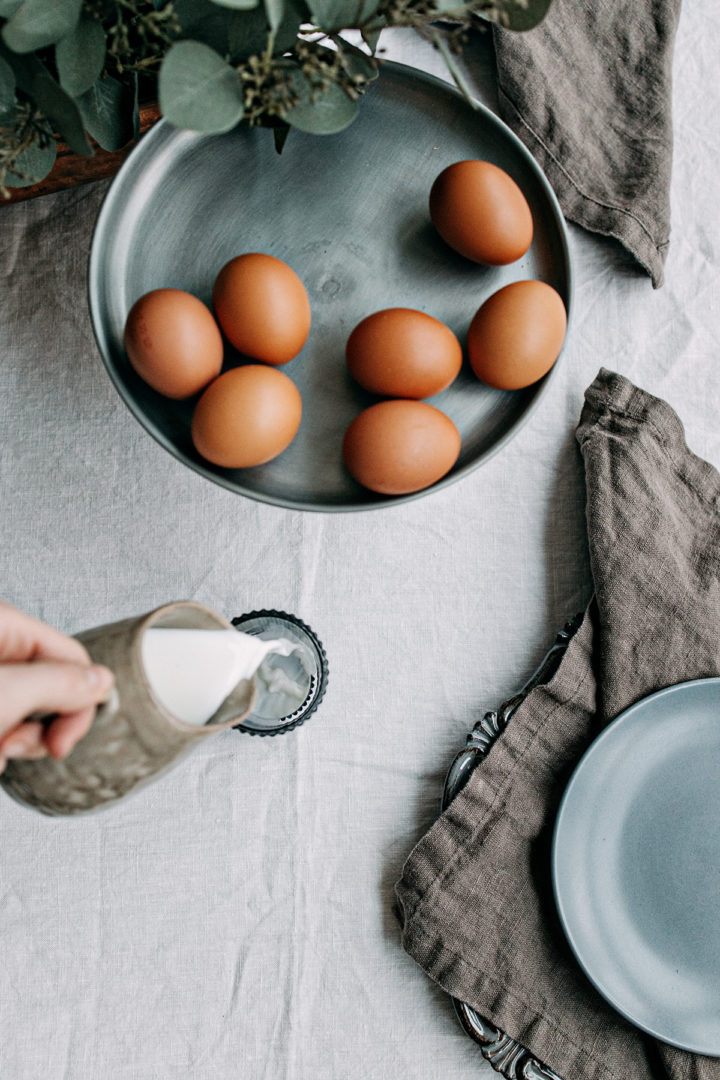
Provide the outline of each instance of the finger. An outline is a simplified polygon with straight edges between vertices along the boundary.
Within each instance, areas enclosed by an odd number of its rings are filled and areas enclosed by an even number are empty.
[[[107,668],[97,665],[85,667],[69,663],[50,661],[36,661],[24,664],[0,664],[0,738],[11,729],[34,713],[73,713],[97,704],[106,697],[113,682],[113,675]]]
[[[87,651],[81,643],[4,602],[0,600],[0,660],[17,661],[40,659],[55,660],[87,665],[91,662]]]
[[[26,759],[34,759],[47,756],[48,751],[44,741],[45,732],[44,725],[39,722],[26,722],[15,728],[0,741],[0,754],[7,759],[21,758]]]
[[[44,743],[51,756],[58,759],[66,757],[87,732],[92,724],[95,716],[95,710],[93,707],[66,714],[54,719],[45,732]],[[2,752],[2,746],[0,742],[0,755]]]

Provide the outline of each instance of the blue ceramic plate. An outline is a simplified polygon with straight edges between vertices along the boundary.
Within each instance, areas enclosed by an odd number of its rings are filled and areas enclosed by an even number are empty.
[[[570,944],[585,973],[610,1004],[635,1025],[669,1044],[703,1054],[720,1056],[720,678],[678,684],[647,697],[624,712],[594,742],[576,767],[561,804],[555,830],[552,860],[553,883],[560,917]]]

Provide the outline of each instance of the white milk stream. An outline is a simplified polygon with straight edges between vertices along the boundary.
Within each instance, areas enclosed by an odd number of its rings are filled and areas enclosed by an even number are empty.
[[[275,668],[262,670],[263,661],[271,654],[286,656],[297,651],[297,646],[285,639],[267,640],[235,630],[216,630],[150,627],[142,638],[142,658],[147,678],[154,695],[167,710],[180,719],[199,726],[206,723],[241,680],[257,675],[261,690],[266,694],[281,693],[289,713],[300,705],[306,696],[307,688],[290,680],[281,669]]]

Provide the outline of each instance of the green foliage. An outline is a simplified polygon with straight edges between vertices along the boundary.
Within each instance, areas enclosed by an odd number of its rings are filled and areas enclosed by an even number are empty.
[[[83,0],[23,0],[10,17],[2,31],[5,44],[16,53],[28,53],[56,43],[73,30],[80,16]]]
[[[529,30],[536,26],[545,16],[553,0],[480,0],[474,7],[476,14],[507,29],[520,32]]]
[[[23,150],[14,156],[12,161],[5,162],[4,175],[4,187],[25,187],[30,186],[37,181],[38,176],[43,177],[51,170],[56,158],[56,144],[53,139],[49,138],[44,140],[35,139]],[[3,163],[3,153],[0,149],[0,167]]]
[[[310,17],[307,6],[303,0],[285,0],[283,18],[274,33],[272,50],[275,56],[280,56],[284,53],[292,53],[296,51],[298,38],[302,24],[307,24]],[[266,30],[266,48],[268,43]],[[265,50],[255,50],[256,52]]]
[[[19,187],[29,186],[51,169],[56,156],[56,143],[38,111],[32,105],[15,101],[10,109],[4,110],[0,116],[0,194],[7,194],[8,186]]]
[[[253,8],[259,5],[258,4],[259,0],[212,0],[212,2],[221,7],[232,9],[239,9],[243,10]]]
[[[310,9],[313,22],[329,31],[338,31],[344,28],[353,27],[360,23],[365,23],[377,10],[378,2],[369,0],[311,0]]]
[[[5,60],[0,57],[0,115],[4,114],[13,108],[15,100],[15,76],[13,70]]]
[[[371,55],[343,39],[338,35],[331,35],[331,39],[339,52],[343,55],[345,68],[351,77],[357,77],[361,83],[368,83],[377,78],[379,73],[377,64]]]
[[[33,81],[32,94],[35,104],[44,116],[50,121],[53,131],[61,132],[70,149],[81,155],[91,156],[92,151],[86,137],[83,122],[78,105],[48,73],[40,72]]]
[[[159,82],[159,101],[162,112],[168,121],[176,126],[206,133],[220,133],[229,130],[239,122],[244,112],[242,86],[236,70],[207,45],[199,42],[181,41],[171,47],[161,67]]]
[[[114,151],[120,149],[135,137],[136,98],[135,91],[138,77],[129,85],[109,76],[104,76],[96,81],[89,89],[78,98],[78,103],[87,131],[103,150]]]
[[[362,38],[370,53],[373,57],[375,55],[378,45],[381,33],[381,27],[364,27],[362,30]]]
[[[106,150],[117,150],[139,136],[139,95],[158,99],[162,113],[173,125],[208,134],[224,133],[239,123],[269,127],[280,153],[292,128],[315,135],[330,135],[346,128],[358,113],[359,99],[379,71],[378,42],[384,27],[411,27],[440,50],[459,88],[469,96],[456,58],[467,31],[478,17],[512,30],[529,30],[543,18],[552,0],[0,0],[0,194],[11,186],[26,186],[44,177],[54,162],[58,138],[82,155],[92,153],[91,139]],[[360,45],[348,43],[343,31],[355,31]]]
[[[269,26],[272,33],[276,32],[282,22],[285,9],[285,4],[284,0],[264,0],[264,6]]]
[[[281,123],[272,128],[274,137],[275,148],[278,154],[281,154],[288,136],[291,127],[285,123]]]
[[[233,21],[243,17],[246,13],[225,9],[209,0],[174,0],[173,7],[180,28],[178,36],[185,39],[201,42],[216,50],[219,54],[224,56],[230,51],[229,40]]]
[[[88,91],[100,77],[105,63],[106,41],[102,25],[98,19],[83,15],[72,30],[55,45],[55,61],[61,86],[70,95],[76,97]]]
[[[297,68],[290,73],[290,84],[297,97],[297,103],[286,111],[285,117],[288,123],[299,130],[310,134],[327,135],[336,133],[347,127],[355,117],[358,109],[357,101],[352,101],[338,84],[330,82],[324,87],[317,87]]]
[[[229,62],[235,65],[241,65],[252,56],[260,55],[267,49],[268,35],[268,26],[264,6],[257,5],[253,10],[230,12],[227,21],[227,50]],[[299,24],[293,29],[290,45],[294,42]]]

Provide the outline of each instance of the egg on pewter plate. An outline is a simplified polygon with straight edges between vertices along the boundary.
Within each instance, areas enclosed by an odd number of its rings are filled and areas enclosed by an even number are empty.
[[[249,364],[228,371],[213,381],[200,398],[192,415],[191,436],[196,449],[205,459],[220,467],[235,469],[256,466],[270,461],[287,448],[297,434],[302,416],[301,395],[292,380],[284,373],[263,364]]]
[[[144,294],[131,307],[125,324],[124,343],[130,364],[147,384],[167,397],[180,400],[191,396],[198,392],[220,373],[223,361],[223,343],[220,331],[212,314],[204,303],[193,295],[180,289],[158,288]]]
[[[534,384],[554,366],[563,344],[567,323],[565,306],[557,291],[545,282],[534,280],[512,282],[492,294],[477,311],[468,329],[467,348],[471,367],[479,379],[489,386],[502,390],[518,390]]]
[[[388,308],[369,315],[354,328],[347,342],[346,358],[349,371],[359,384],[370,392],[390,397],[421,399],[437,394],[448,387],[457,377],[462,365],[462,348],[455,334],[441,321],[421,311],[407,308]]]
[[[224,333],[234,347],[248,357],[274,365],[282,365],[293,359],[302,349],[308,337],[311,321],[310,303],[306,289],[297,273],[283,260],[265,253],[253,252],[232,258],[220,271],[213,287],[213,304],[216,316]]]
[[[441,410],[423,401],[391,399],[376,403],[359,414],[347,428],[343,442],[343,458],[350,474],[361,484],[371,490],[386,495],[406,494],[424,489],[442,478],[454,465],[460,452],[461,437],[453,421]]]
[[[450,165],[439,174],[431,188],[429,204],[431,220],[441,237],[456,251],[470,260],[489,265],[504,265],[515,261],[527,252],[533,240],[533,218],[526,198],[518,184],[502,169],[490,162],[479,160],[463,160]]]

